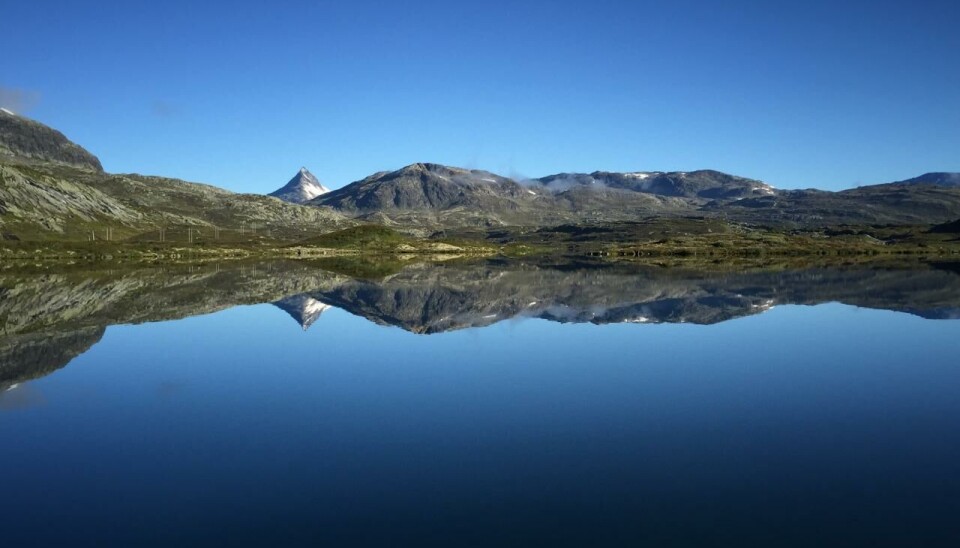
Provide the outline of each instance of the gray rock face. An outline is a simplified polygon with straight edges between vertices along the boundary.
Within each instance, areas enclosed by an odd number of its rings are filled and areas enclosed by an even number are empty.
[[[279,189],[269,194],[269,195],[291,203],[302,204],[313,199],[330,192],[328,188],[324,187],[314,175],[303,166],[296,175],[285,185]]]
[[[6,109],[0,109],[0,156],[11,156],[35,161],[56,163],[101,172],[103,168],[98,158],[83,148],[67,139],[62,133],[43,124],[15,114]]]

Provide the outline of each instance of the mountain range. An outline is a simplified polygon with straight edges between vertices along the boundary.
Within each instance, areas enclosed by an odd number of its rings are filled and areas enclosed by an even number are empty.
[[[0,114],[0,236],[8,240],[86,240],[104,237],[137,241],[214,239],[244,241],[255,239],[295,241],[360,223],[377,223],[424,235],[460,228],[491,230],[500,227],[543,227],[570,224],[587,225],[677,217],[712,218],[725,221],[792,228],[815,228],[843,224],[942,224],[960,219],[960,173],[926,173],[913,179],[834,192],[818,190],[781,190],[761,181],[710,170],[682,172],[625,172],[560,173],[535,179],[518,180],[489,172],[427,163],[415,163],[394,171],[379,172],[330,192],[306,167],[271,195],[239,194],[211,186],[162,177],[105,173],[98,158],[56,130],[4,109]]]
[[[710,170],[684,172],[562,173],[536,179],[515,180],[487,172],[419,162],[392,172],[380,172],[308,201],[308,205],[327,208],[357,220],[400,226],[537,226],[576,223],[599,223],[642,220],[659,217],[714,217],[732,221],[810,228],[841,224],[940,224],[960,217],[960,173],[930,173],[905,181],[860,187],[837,192],[818,190],[781,190],[761,181]]]

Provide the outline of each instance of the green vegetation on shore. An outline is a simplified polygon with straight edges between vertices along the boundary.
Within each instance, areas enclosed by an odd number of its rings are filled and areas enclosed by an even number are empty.
[[[60,260],[69,262],[107,260],[122,261],[176,261],[206,259],[235,259],[281,257],[302,259],[351,255],[370,256],[426,256],[499,255],[511,257],[532,256],[594,256],[609,260],[646,260],[667,258],[678,260],[714,262],[723,260],[783,257],[837,257],[948,256],[960,254],[960,239],[956,233],[930,226],[845,226],[814,230],[799,230],[741,225],[713,219],[658,219],[631,223],[613,223],[602,225],[566,225],[545,228],[511,227],[445,233],[422,239],[380,225],[360,225],[292,242],[268,238],[239,242],[197,240],[191,243],[146,241],[131,239],[121,241],[57,242],[0,241],[0,258],[6,261]]]

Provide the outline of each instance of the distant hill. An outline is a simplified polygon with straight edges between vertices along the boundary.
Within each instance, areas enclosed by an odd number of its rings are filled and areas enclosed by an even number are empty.
[[[287,184],[275,191],[270,193],[269,195],[291,203],[301,204],[331,191],[321,184],[319,180],[309,171],[303,166],[299,171]]]
[[[414,164],[396,171],[378,173],[307,202],[360,220],[411,228],[493,227],[507,225],[527,226],[632,221],[656,217],[705,216],[735,221],[793,226],[822,226],[836,224],[930,224],[960,218],[960,187],[952,186],[953,174],[928,174],[906,182],[867,186],[840,192],[812,190],[779,190],[761,181],[710,170],[683,172],[628,172],[561,173],[537,179],[518,181],[487,172],[432,164]]]
[[[98,158],[80,146],[72,142],[60,132],[47,126],[16,114],[6,109],[0,109],[0,160],[5,156],[64,165],[101,172],[103,168]]]
[[[914,178],[894,183],[892,184],[907,185],[931,185],[949,187],[960,187],[960,172],[930,172]]]
[[[589,174],[579,173],[563,173],[536,179],[549,189],[562,190],[575,185],[582,186],[599,186],[672,197],[712,199],[736,199],[740,198],[771,195],[775,193],[774,188],[765,183],[712,170],[701,170],[689,172],[642,172],[622,173],[598,171]]]

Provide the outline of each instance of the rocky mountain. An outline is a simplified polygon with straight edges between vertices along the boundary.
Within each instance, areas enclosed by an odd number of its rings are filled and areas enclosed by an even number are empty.
[[[712,202],[703,207],[704,212],[727,219],[746,222],[811,227],[844,224],[904,224],[919,225],[943,223],[960,217],[960,188],[946,185],[911,183],[889,183],[861,187],[835,192],[811,189],[779,191],[772,195],[725,202]]]
[[[904,185],[930,185],[948,187],[960,187],[960,172],[932,172],[921,175],[921,176],[898,182],[891,184]]]
[[[392,172],[380,172],[311,201],[315,205],[325,205],[344,211],[366,212],[430,209],[450,209],[460,207],[501,207],[502,203],[513,203],[517,208],[524,202],[530,202],[536,200],[536,193],[509,179],[484,171],[470,170],[427,163],[416,163]]]
[[[275,191],[270,193],[269,195],[291,203],[302,204],[331,191],[321,184],[319,180],[308,170],[303,166],[299,171],[287,184]]]
[[[416,163],[392,172],[380,172],[312,200],[307,204],[329,208],[353,217],[378,222],[421,225],[439,224],[492,225],[511,223],[533,223],[548,222],[555,216],[551,208],[553,200],[549,192],[524,186],[513,180],[484,171],[470,170],[427,163]]]
[[[233,193],[216,187],[160,177],[104,173],[98,159],[58,131],[5,110],[0,113],[0,238],[7,240],[85,240],[106,238],[142,241],[218,241],[300,240],[359,223],[391,225],[422,236],[460,229],[489,231],[501,227],[539,228],[549,226],[627,222],[676,217],[706,217],[736,222],[806,228],[845,224],[938,224],[960,219],[960,173],[929,173],[910,180],[833,192],[810,190],[777,190],[764,182],[710,170],[685,172],[563,173],[537,179],[519,181],[487,172],[426,163],[413,164],[392,172],[380,172],[330,192],[307,169],[301,169],[285,186],[268,196]]]
[[[96,157],[68,140],[58,131],[28,119],[3,112],[0,116],[0,237],[7,240],[87,240],[95,238],[178,241],[186,243],[205,240],[252,241],[268,238],[291,240],[313,236],[353,224],[336,212],[286,203],[261,195],[233,193],[213,186],[160,177],[104,173]]]
[[[622,173],[598,171],[589,174],[579,173],[560,173],[535,180],[549,189],[559,191],[568,189],[574,186],[602,187],[626,190],[670,197],[731,200],[752,197],[773,195],[775,191],[773,187],[760,181],[735,176],[712,170],[701,170],[689,172],[642,172]]]
[[[310,201],[309,205],[330,208],[351,217],[387,224],[445,227],[519,225],[533,226],[550,225],[581,220],[624,220],[653,215],[675,215],[694,210],[694,205],[678,198],[636,192],[610,185],[575,185],[545,184],[535,181],[520,182],[488,172],[426,163],[417,163],[392,172],[380,172]]]
[[[54,163],[99,172],[104,171],[98,158],[80,146],[67,139],[61,132],[40,123],[18,115],[6,109],[0,109],[0,160],[4,157],[13,157],[36,162]]]
[[[585,223],[597,224],[663,217],[711,217],[732,221],[800,227],[816,227],[839,224],[939,224],[960,217],[960,186],[954,186],[955,173],[934,173],[898,183],[867,186],[838,192],[811,190],[778,190],[764,182],[711,170],[684,172],[630,172],[561,173],[537,179],[518,181],[486,172],[432,164],[414,164],[396,171],[378,173],[306,203],[331,209],[362,221],[432,230],[468,227],[539,226]]]

